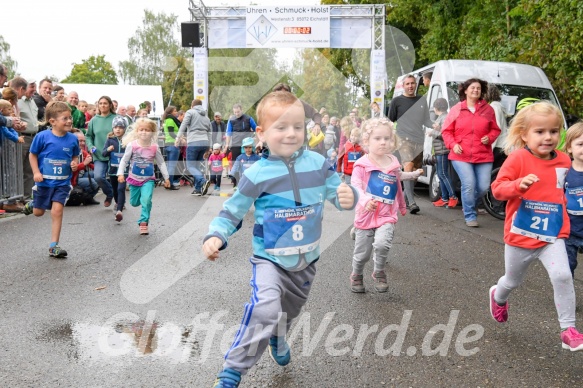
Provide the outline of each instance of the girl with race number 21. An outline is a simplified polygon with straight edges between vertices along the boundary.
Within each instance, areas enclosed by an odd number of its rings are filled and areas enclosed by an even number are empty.
[[[570,223],[567,213],[564,187],[566,174],[571,164],[570,157],[556,149],[560,138],[563,120],[559,108],[548,102],[538,102],[520,110],[511,123],[506,141],[505,152],[509,154],[492,185],[493,195],[498,199],[507,201],[504,231],[505,253],[505,273],[489,291],[489,304],[492,317],[498,322],[506,322],[508,318],[508,298],[511,292],[521,284],[531,263],[538,259],[547,271],[553,287],[555,304],[561,331],[562,348],[574,351],[583,350],[583,336],[575,328],[575,293],[564,240],[569,237]]]

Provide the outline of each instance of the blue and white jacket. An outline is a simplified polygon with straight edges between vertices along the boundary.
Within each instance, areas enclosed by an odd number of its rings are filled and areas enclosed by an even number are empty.
[[[241,227],[243,218],[254,203],[255,222],[253,233],[253,253],[255,257],[268,260],[288,271],[300,271],[319,258],[320,254],[319,242],[321,233],[322,213],[325,199],[336,205],[337,209],[342,210],[337,197],[337,189],[341,182],[339,177],[323,157],[317,153],[300,149],[288,160],[266,154],[245,171],[234,195],[224,203],[223,209],[211,223],[205,241],[211,237],[218,237],[224,242],[220,250],[226,249],[229,237]],[[351,187],[355,197],[355,205],[358,200],[357,192]]]

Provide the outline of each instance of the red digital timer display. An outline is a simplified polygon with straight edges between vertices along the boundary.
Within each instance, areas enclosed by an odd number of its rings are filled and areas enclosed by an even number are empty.
[[[284,34],[311,34],[311,27],[284,27]]]

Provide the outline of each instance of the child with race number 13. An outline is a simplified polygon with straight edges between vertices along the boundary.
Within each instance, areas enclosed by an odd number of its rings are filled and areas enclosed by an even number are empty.
[[[355,228],[355,245],[350,279],[352,292],[361,293],[365,292],[363,281],[363,272],[365,263],[369,261],[374,250],[374,270],[372,275],[376,292],[386,292],[388,288],[385,265],[389,251],[391,247],[398,218],[398,210],[404,216],[407,210],[401,186],[401,180],[415,180],[423,173],[422,169],[411,172],[403,172],[397,158],[391,154],[396,148],[397,139],[394,132],[392,123],[386,118],[368,120],[361,125],[363,146],[369,152],[356,161],[353,168],[351,184],[359,192],[359,200],[356,207],[354,224]]]
[[[549,102],[538,102],[520,110],[513,120],[508,132],[505,151],[509,156],[502,166],[492,186],[493,195],[498,199],[507,201],[504,231],[505,253],[505,273],[489,291],[489,301],[491,316],[498,322],[506,322],[508,318],[508,298],[511,292],[522,283],[528,268],[537,258],[548,272],[553,287],[555,304],[561,331],[562,348],[574,351],[583,350],[583,336],[575,329],[575,293],[565,247],[565,239],[569,236],[570,224],[567,212],[564,188],[566,175],[571,163],[570,158],[562,152],[555,149],[560,139],[562,123],[562,115],[559,109]]]

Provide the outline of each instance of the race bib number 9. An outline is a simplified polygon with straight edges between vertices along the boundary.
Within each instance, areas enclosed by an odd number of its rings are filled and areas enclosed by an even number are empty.
[[[264,244],[266,252],[274,256],[285,256],[311,252],[315,250],[318,246],[321,235],[322,215],[322,204],[315,204],[306,206],[281,209],[266,209],[264,213],[263,233],[264,235]]]
[[[572,188],[567,188],[566,192],[567,202],[567,213],[574,215],[583,215],[583,187],[576,187]]]
[[[380,202],[388,204],[393,204],[395,199],[398,188],[397,183],[398,185],[397,177],[393,175],[384,173],[380,171],[373,171],[371,174],[367,185],[366,192],[371,194],[374,199]]]
[[[523,199],[519,208],[514,217],[510,232],[531,238],[551,243],[555,242],[563,223],[563,210],[561,204],[527,200]]]
[[[132,174],[138,177],[143,178],[150,177],[154,176],[154,167],[153,163],[134,163],[132,169]]]
[[[68,179],[71,174],[70,160],[60,160],[45,158],[43,162],[42,173],[44,179],[60,180],[64,180]]]

